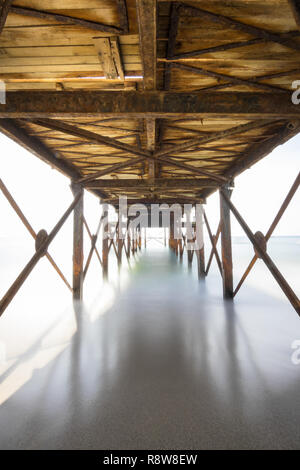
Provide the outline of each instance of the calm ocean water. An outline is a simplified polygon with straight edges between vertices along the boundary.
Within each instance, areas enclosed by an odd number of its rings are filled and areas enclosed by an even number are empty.
[[[130,448],[140,446],[163,448],[215,448],[298,448],[299,444],[300,399],[299,394],[300,366],[292,362],[295,341],[300,341],[300,320],[261,261],[255,267],[233,303],[223,303],[221,282],[215,260],[206,281],[198,283],[195,263],[189,271],[185,257],[182,264],[164,247],[162,241],[150,240],[147,247],[129,264],[125,261],[119,274],[115,261],[110,262],[110,281],[104,284],[101,279],[100,265],[95,257],[86,280],[82,326],[78,331],[69,292],[45,258],[41,261],[0,320],[0,420],[6,423],[0,432],[0,448],[50,448],[120,448]],[[299,296],[300,237],[277,237],[269,242],[269,253]],[[5,291],[33,253],[33,245],[30,239],[24,247],[23,241],[2,239],[0,245],[1,267],[0,274],[1,294]],[[237,282],[253,255],[252,247],[244,237],[236,237],[233,244],[235,283]],[[71,279],[71,247],[58,243],[52,247],[51,253],[66,275]],[[45,419],[53,434],[44,433],[43,423]],[[163,420],[159,411],[161,406],[169,411]],[[173,436],[169,444],[165,436]],[[206,432],[202,435],[202,421]]]

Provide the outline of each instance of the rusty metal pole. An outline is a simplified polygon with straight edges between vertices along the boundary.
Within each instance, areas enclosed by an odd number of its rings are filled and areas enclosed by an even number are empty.
[[[173,252],[175,248],[174,237],[174,211],[170,211],[170,220],[169,237],[169,246]]]
[[[108,221],[108,209],[107,205],[103,205],[103,216],[104,222],[103,227],[102,248],[102,260],[103,278],[107,280],[108,274],[108,264],[109,244],[109,239],[108,232],[109,228]]]
[[[74,197],[80,196],[79,201],[74,210],[73,215],[73,299],[78,301],[82,301],[83,290],[84,270],[83,265],[84,259],[83,236],[84,238],[83,229],[84,205],[84,192],[83,187],[75,183],[71,184],[71,189]]]
[[[197,225],[196,230],[201,241],[203,242],[201,247],[197,247],[196,254],[197,258],[198,274],[198,279],[203,278],[206,276],[205,265],[205,255],[204,244],[203,223],[203,207],[201,204],[201,215],[198,221],[196,216]],[[197,226],[200,225],[199,227]]]
[[[131,254],[131,243],[130,230],[129,225],[130,221],[128,217],[127,222],[127,257],[130,258]]]
[[[122,237],[123,233],[122,224],[120,220],[119,225],[116,231],[117,247],[117,251],[118,257],[117,255],[118,261],[118,265],[119,267],[122,263],[122,255],[123,243],[123,239]]]
[[[230,213],[230,209],[224,197],[224,195],[230,199],[231,191],[228,186],[224,186],[220,192],[220,212],[221,234],[222,262],[223,294],[224,298],[233,298],[233,272],[232,251],[231,228]]]
[[[187,240],[186,238],[187,243],[187,247],[186,245],[187,250],[187,254],[188,264],[190,268],[191,266],[193,261],[194,249],[188,249],[190,248],[190,244],[194,242],[194,240],[187,237]],[[191,225],[191,214],[190,210],[187,210],[186,213],[186,225],[187,227]],[[187,232],[188,233],[187,231],[186,236],[187,236]]]

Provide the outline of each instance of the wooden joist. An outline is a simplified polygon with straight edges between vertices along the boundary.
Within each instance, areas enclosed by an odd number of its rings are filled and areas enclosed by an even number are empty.
[[[121,56],[120,53],[118,38],[116,37],[106,38],[94,38],[94,44],[98,54],[100,63],[101,65],[101,69],[106,79],[110,80],[119,79],[123,81],[125,80]]]
[[[228,27],[235,31],[239,31],[267,41],[277,43],[291,49],[299,51],[300,49],[300,44],[297,43],[289,39],[283,38],[280,35],[270,31],[247,24],[241,22],[225,16],[218,14],[196,7],[182,4],[180,11],[182,14],[189,15],[194,17],[198,16],[201,17],[209,22],[212,22],[225,27]]]
[[[144,179],[145,180],[131,179],[100,179],[86,183],[86,188],[101,189],[107,190],[108,189],[114,190],[119,189],[149,190],[149,188],[158,188],[163,189],[167,188],[172,189],[199,189],[205,187],[211,187],[216,188],[218,185],[215,180],[206,178],[177,178],[156,178],[154,182]]]
[[[0,35],[5,25],[7,17],[8,14],[13,0],[3,0],[0,9]]]
[[[143,67],[143,78],[144,90],[156,90],[156,19],[157,15],[156,10],[156,0],[136,0],[137,17],[138,21],[140,44],[140,48]]]
[[[74,25],[79,26],[96,31],[105,32],[115,34],[120,34],[123,32],[121,28],[116,27],[82,19],[81,18],[73,17],[67,15],[63,15],[46,11],[37,10],[32,8],[27,8],[16,6],[10,6],[9,12],[20,15],[49,20],[54,20],[59,23]]]
[[[107,117],[148,118],[152,117],[159,118],[169,118],[176,117],[181,118],[185,116],[200,118],[211,117],[229,119],[237,118],[244,119],[289,119],[300,118],[300,106],[296,106],[284,94],[278,93],[271,94],[240,92],[182,93],[157,91],[143,92],[128,92],[118,91],[114,92],[92,91],[76,91],[76,93],[67,91],[37,91],[33,92],[25,90],[21,92],[7,92],[6,104],[0,104],[0,118],[43,118],[60,117],[67,118],[88,116]]]
[[[298,0],[288,0],[289,3],[291,8],[296,22],[299,28],[300,28],[300,1]]]

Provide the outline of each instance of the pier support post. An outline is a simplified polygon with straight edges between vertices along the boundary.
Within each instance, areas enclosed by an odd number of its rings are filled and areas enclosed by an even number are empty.
[[[193,259],[194,251],[190,246],[190,243],[193,243],[194,241],[192,238],[188,237],[188,232],[187,232],[186,236],[186,240],[187,246],[186,244],[187,252],[188,266],[191,267]],[[192,211],[188,210],[186,212],[186,225],[187,227],[192,225],[191,220],[191,212]]]
[[[102,258],[103,278],[107,280],[108,274],[108,262],[109,246],[108,229],[109,231],[108,220],[108,209],[107,205],[103,205],[103,221],[104,219],[103,228],[102,249]]]
[[[230,209],[226,203],[223,194],[230,198],[232,192],[228,186],[224,186],[220,192],[220,212],[221,234],[222,262],[223,284],[223,296],[228,299],[233,298],[233,274],[232,251],[231,228],[230,213]]]
[[[175,247],[174,232],[174,213],[172,210],[170,213],[170,220],[169,237],[169,246],[174,252]]]
[[[84,278],[83,273],[84,251],[83,244],[83,231],[84,205],[83,198],[84,190],[80,185],[72,183],[71,189],[75,198],[80,195],[80,199],[74,209],[73,216],[73,300],[80,301],[82,300],[83,290],[83,282]]]
[[[127,223],[127,255],[128,259],[130,258],[131,254],[131,243],[130,230],[129,225],[130,221],[128,218]]]
[[[203,242],[201,246],[197,248],[196,252],[198,269],[198,278],[204,278],[206,274],[205,273],[205,255],[204,246],[203,225],[203,209],[201,204],[201,212],[196,218],[197,222],[196,227],[198,239],[199,242]]]
[[[118,261],[118,266],[121,266],[122,262],[122,254],[123,244],[122,233],[122,229],[121,224],[120,224],[116,231],[117,246],[117,250],[118,256],[117,255]]]

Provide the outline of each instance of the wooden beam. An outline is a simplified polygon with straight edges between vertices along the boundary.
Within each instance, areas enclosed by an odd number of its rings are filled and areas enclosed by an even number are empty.
[[[253,145],[248,151],[241,154],[237,162],[233,163],[226,171],[224,175],[232,179],[234,178],[266,156],[270,154],[276,147],[283,144],[295,136],[300,132],[300,121],[296,121],[285,124],[277,134],[264,142]]]
[[[144,90],[156,90],[156,57],[157,53],[156,48],[156,34],[157,4],[157,0],[136,0],[137,17],[139,30],[139,35],[140,49],[143,68],[143,78]]]
[[[108,80],[112,80],[120,78],[123,82],[125,78],[124,73],[120,51],[118,39],[117,37],[105,38],[93,38],[95,48],[98,54],[103,73]]]
[[[222,263],[223,294],[224,298],[233,298],[233,274],[232,251],[231,230],[230,213],[230,209],[227,204],[224,198],[225,194],[229,199],[231,195],[231,191],[228,187],[224,187],[220,193],[220,210],[221,232],[222,261]],[[217,251],[215,251],[216,257],[217,255]]]
[[[83,189],[80,185],[74,184],[71,187],[73,194],[75,198],[79,196],[80,198],[78,203],[74,209],[73,216],[74,214],[73,221],[73,300],[78,301],[82,301],[83,289],[83,279],[84,281],[83,270],[84,253],[83,242],[83,197],[84,193]]]
[[[300,300],[292,289],[287,282],[274,263],[270,257],[261,245],[257,240],[255,236],[241,215],[236,208],[232,203],[227,193],[221,190],[222,197],[224,201],[227,206],[233,213],[235,217],[243,229],[245,233],[253,245],[256,251],[264,262],[275,279],[283,291],[300,317]]]
[[[240,22],[231,18],[227,17],[198,8],[199,7],[190,6],[182,4],[181,13],[187,15],[198,16],[203,18],[211,22],[228,27],[236,31],[240,31],[251,35],[257,38],[263,39],[267,41],[274,42],[294,50],[300,51],[300,45],[289,39],[283,38],[280,36],[282,35]]]
[[[75,91],[27,91],[6,92],[6,104],[0,104],[0,118],[68,118],[94,116],[100,117],[152,118],[184,118],[185,116],[198,118],[213,117],[249,119],[255,119],[259,120],[279,118],[293,119],[300,116],[300,106],[296,106],[282,93],[267,94],[256,92],[202,92],[190,93],[155,91],[143,92],[135,91]]]
[[[288,1],[293,13],[297,25],[300,29],[300,1],[298,0],[288,0]]]
[[[35,240],[37,239],[37,234],[20,208],[1,179],[0,180],[0,189],[5,197],[20,219],[28,231]],[[50,263],[68,288],[68,289],[72,291],[72,289],[69,283],[49,253],[47,251],[46,256]]]
[[[80,199],[80,194],[76,196],[76,197],[58,222],[52,230],[40,244],[39,246],[36,246],[36,252],[27,264],[14,282],[3,297],[0,302],[0,317],[13,299],[28,277],[40,259],[45,255],[47,251],[49,246],[67,219],[78,203]]]
[[[82,138],[89,141],[98,143],[106,145],[123,151],[127,153],[139,156],[143,156],[148,157],[149,155],[147,151],[143,151],[139,148],[122,143],[115,139],[109,137],[105,137],[101,135],[60,121],[52,119],[42,119],[38,120],[32,120],[33,123],[46,128],[51,129],[65,133]],[[1,125],[1,119],[0,122]]]
[[[69,24],[82,27],[96,31],[109,33],[116,34],[120,34],[124,31],[117,27],[82,19],[81,18],[71,17],[67,15],[63,15],[34,9],[15,6],[11,6],[10,9],[11,13],[26,16],[44,19],[49,20],[53,20],[57,22],[65,24]]]
[[[226,178],[210,172],[203,169],[194,167],[165,156],[167,154],[172,153],[172,149],[183,146],[185,148],[191,147],[195,140],[197,141],[200,139],[195,139],[191,140],[191,146],[186,143],[179,146],[175,146],[166,151],[152,154],[149,151],[141,150],[137,148],[120,142],[114,139],[97,134],[60,121],[44,119],[32,120],[32,122],[38,125],[55,130],[68,133],[68,134],[78,136],[88,140],[107,145],[141,157],[150,159],[155,162],[159,161],[159,162],[190,171],[195,174],[207,176],[221,182],[225,182]],[[138,163],[140,159],[132,159],[117,165],[116,163],[115,168],[120,164],[120,169]],[[85,182],[97,177],[103,176],[109,173],[104,173],[104,175],[101,170],[93,175],[80,180],[80,182]]]
[[[123,33],[125,34],[129,32],[128,16],[126,0],[115,0],[119,16],[119,19],[120,27]]]
[[[112,189],[112,190],[119,189],[124,189],[147,190],[151,188],[162,188],[176,189],[195,188],[200,189],[204,187],[218,187],[218,183],[214,179],[202,178],[156,178],[154,182],[144,179],[143,180],[137,179],[100,179],[86,183],[85,187],[91,189],[105,189],[103,190]]]
[[[0,12],[0,35],[6,23],[8,13],[9,13],[11,5],[13,1],[14,0],[3,0]]]
[[[170,204],[168,205],[177,204],[183,205],[186,204],[192,204],[199,203],[199,197],[185,197],[187,198],[180,197],[175,194],[174,193],[174,197],[150,198],[141,198],[139,197],[134,199],[132,198],[128,198],[127,201],[128,206],[135,204],[143,204],[147,206],[154,204],[159,204],[157,205],[166,204]],[[115,198],[108,198],[102,201],[103,203],[117,207],[119,206],[119,199]]]
[[[167,60],[173,57],[175,50],[176,40],[178,29],[180,12],[181,4],[176,2],[171,4],[171,8],[169,24],[169,31],[167,47]],[[169,90],[171,85],[171,67],[169,63],[165,63],[164,78],[164,90]]]
[[[294,196],[300,185],[300,172],[299,172],[296,179],[286,197],[282,204],[271,225],[265,236],[266,243],[270,239],[274,231],[283,215]],[[257,254],[255,254],[245,271],[241,279],[237,285],[234,291],[234,296],[236,295],[256,262],[258,258]]]
[[[290,90],[280,88],[280,87],[272,85],[260,83],[255,79],[244,79],[234,76],[228,75],[210,70],[205,69],[201,67],[196,67],[176,62],[172,62],[170,65],[181,70],[218,79],[219,80],[225,80],[227,83],[224,84],[223,88],[230,87],[237,85],[245,86],[262,90],[263,91],[290,94]]]
[[[152,151],[150,152],[155,152],[156,148],[157,134],[157,124],[155,119],[151,118],[149,119],[145,119],[147,139],[147,150]],[[148,176],[152,181],[155,179],[157,171],[157,163],[153,160],[148,160]]]

